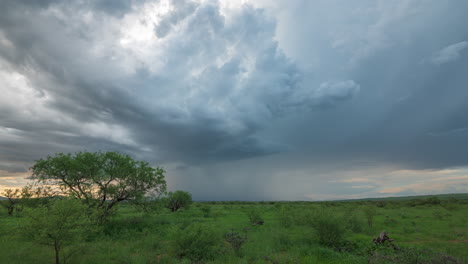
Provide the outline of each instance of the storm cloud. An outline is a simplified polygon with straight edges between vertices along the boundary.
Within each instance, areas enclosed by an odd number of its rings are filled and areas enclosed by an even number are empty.
[[[7,185],[2,178],[11,180],[27,170],[34,160],[58,152],[116,150],[167,168],[170,188],[190,190],[197,199],[311,199],[427,193],[432,189],[420,185],[421,180],[438,182],[437,192],[468,191],[468,180],[461,174],[468,165],[468,88],[468,34],[464,12],[468,7],[465,1],[287,1],[197,1],[171,0],[149,1],[6,1],[0,3],[0,173],[0,185]],[[451,180],[441,187],[440,183],[445,171]],[[367,179],[353,186],[351,179]],[[398,183],[390,179],[398,174]]]

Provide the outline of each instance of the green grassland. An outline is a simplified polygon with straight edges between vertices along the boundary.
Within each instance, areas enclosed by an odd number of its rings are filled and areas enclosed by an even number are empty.
[[[160,208],[150,212],[144,212],[128,204],[121,205],[109,221],[97,229],[91,236],[68,247],[67,252],[72,253],[66,263],[104,264],[109,263],[333,263],[468,263],[468,200],[445,197],[439,199],[430,197],[417,199],[334,202],[196,202],[188,209],[175,212]],[[0,213],[0,263],[54,263],[54,251],[48,246],[39,244],[23,235],[21,229],[26,218],[21,213],[9,217],[3,209]],[[376,245],[371,241],[384,230],[401,250],[396,251],[387,245]],[[262,219],[264,224],[252,224]],[[226,237],[230,233],[231,239]]]

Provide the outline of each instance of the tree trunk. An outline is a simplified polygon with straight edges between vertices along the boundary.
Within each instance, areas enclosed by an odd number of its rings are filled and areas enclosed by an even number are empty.
[[[57,242],[57,241],[54,242],[55,256],[55,262],[56,264],[60,264],[60,257],[59,259],[60,248]]]

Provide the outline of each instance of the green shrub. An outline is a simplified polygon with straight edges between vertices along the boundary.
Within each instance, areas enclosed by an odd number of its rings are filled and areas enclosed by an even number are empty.
[[[190,209],[189,208],[192,203],[192,197],[190,193],[183,191],[178,190],[180,191],[172,192],[167,193],[167,197],[163,197],[161,200],[165,207],[169,209],[173,212],[175,212],[182,208],[186,209]]]
[[[441,203],[440,199],[438,197],[434,196],[427,198],[424,202],[424,204],[435,205],[440,205]]]
[[[322,208],[315,211],[313,217],[312,224],[315,229],[319,239],[319,243],[326,246],[333,247],[337,247],[342,243],[342,239],[344,235],[344,229],[342,219],[332,212],[328,210]]]
[[[362,229],[363,223],[360,217],[354,213],[352,213],[346,215],[345,220],[346,228],[347,228],[355,233],[358,233],[362,231]]]
[[[260,210],[256,208],[252,208],[247,211],[247,215],[249,219],[250,223],[255,224],[263,224],[263,219]]]
[[[368,226],[371,227],[373,226],[374,218],[377,212],[375,207],[371,205],[364,207],[364,209],[363,210],[367,220]]]
[[[211,207],[207,205],[204,205],[200,208],[202,212],[204,217],[210,217],[211,215]]]
[[[78,200],[71,199],[55,200],[48,205],[32,209],[26,212],[26,217],[20,231],[29,239],[39,244],[46,245],[55,251],[55,264],[65,263],[74,251],[65,251],[73,246],[89,237],[94,230],[91,222],[88,216],[82,213],[88,208]]]
[[[198,262],[204,260],[213,260],[219,250],[220,240],[219,235],[213,230],[206,226],[199,224],[193,224],[182,230],[180,229],[173,229],[171,249],[174,255],[180,258],[187,258],[194,262]]]
[[[247,235],[245,232],[244,235],[242,235],[238,232],[233,229],[229,232],[224,235],[224,240],[229,243],[237,255],[240,255],[240,250],[243,245],[248,241],[247,239]]]

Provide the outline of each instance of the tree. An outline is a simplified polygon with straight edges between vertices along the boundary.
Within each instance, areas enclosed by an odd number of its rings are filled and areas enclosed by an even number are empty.
[[[190,205],[192,202],[192,197],[190,193],[183,191],[178,190],[180,191],[173,192],[169,192],[167,196],[167,197],[164,198],[164,202],[167,209],[168,207],[172,212],[176,212],[178,210],[182,208],[188,209]]]
[[[5,196],[6,200],[1,202],[0,204],[7,209],[8,215],[13,215],[13,213],[16,209],[18,212],[19,208],[21,195],[21,190],[19,189],[14,189],[16,190],[10,189],[5,189],[2,195]]]
[[[58,186],[63,194],[72,197],[79,199],[89,206],[103,210],[103,216],[107,216],[113,207],[120,202],[130,200],[142,199],[147,194],[151,192],[160,194],[166,191],[165,171],[161,168],[153,168],[146,162],[133,160],[130,156],[116,152],[79,152],[73,155],[60,153],[37,161],[32,168],[32,178],[40,184]]]
[[[47,197],[51,195],[50,187],[41,187],[35,188],[31,185],[27,185],[20,189],[5,189],[2,194],[7,199],[0,203],[4,207],[7,209],[8,215],[12,215],[15,211],[17,212],[22,211],[24,206],[31,206],[43,201],[41,198]]]
[[[36,207],[40,205],[43,205],[49,202],[51,198],[58,194],[56,193],[55,193],[51,186],[36,186],[29,184],[28,184],[21,189],[21,206],[32,207]]]
[[[26,212],[27,219],[24,223],[21,230],[25,236],[41,244],[48,246],[53,247],[55,254],[55,264],[65,263],[67,258],[70,257],[71,253],[65,254],[65,248],[77,241],[81,241],[92,233],[92,224],[89,217],[83,213],[88,207],[76,199],[64,199],[58,199],[53,201],[47,205],[32,209]]]

